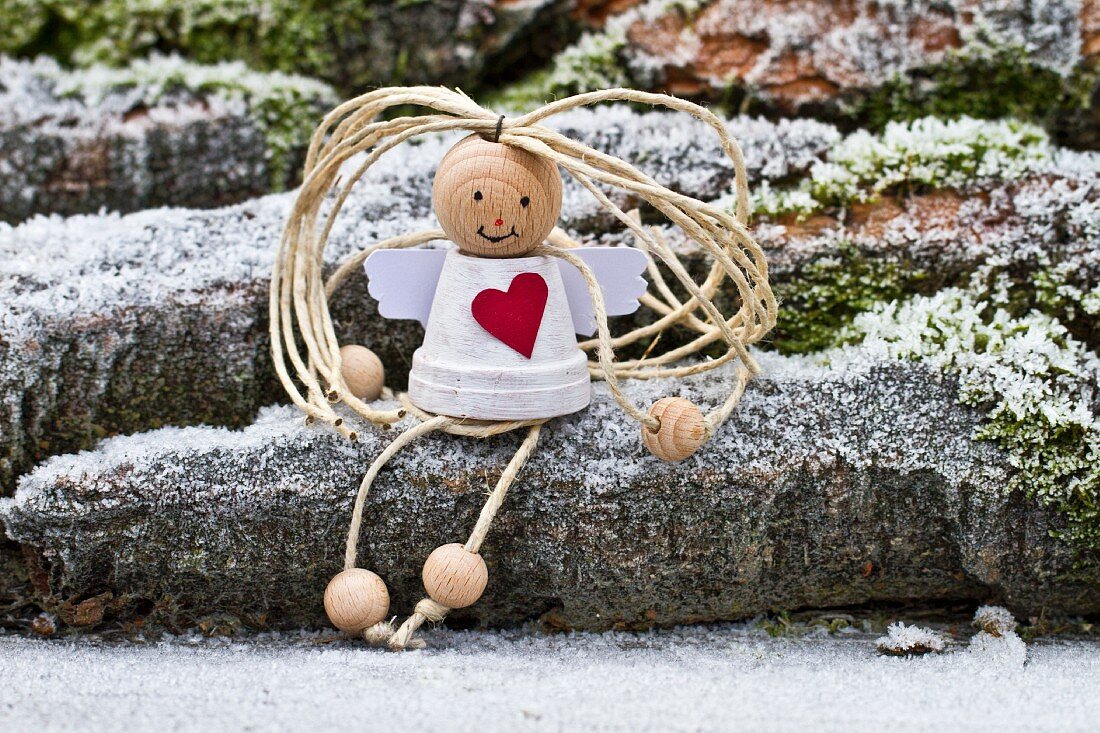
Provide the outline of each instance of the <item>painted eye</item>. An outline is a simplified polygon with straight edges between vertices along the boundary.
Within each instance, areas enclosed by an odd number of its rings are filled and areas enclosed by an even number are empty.
[[[482,193],[479,189],[477,192],[476,190],[473,197],[475,201],[479,201],[483,199],[483,197]]]
[[[526,208],[530,202],[530,201],[529,197],[525,196],[524,196],[520,199],[520,203],[522,207]]]

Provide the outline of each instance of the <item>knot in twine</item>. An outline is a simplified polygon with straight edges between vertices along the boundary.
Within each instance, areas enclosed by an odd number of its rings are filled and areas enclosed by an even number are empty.
[[[389,647],[393,650],[403,650],[409,648],[420,648],[424,645],[422,640],[413,640],[412,636],[419,627],[425,622],[440,623],[451,609],[444,605],[437,602],[430,598],[424,598],[416,604],[414,613],[388,640]]]

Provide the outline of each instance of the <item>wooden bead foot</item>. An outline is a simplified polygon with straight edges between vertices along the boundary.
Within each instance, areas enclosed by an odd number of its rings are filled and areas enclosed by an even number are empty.
[[[339,573],[329,582],[324,594],[324,606],[330,622],[337,628],[349,634],[357,634],[383,620],[387,615],[389,608],[389,595],[385,583],[377,574],[363,568],[352,568]]]
[[[659,400],[649,409],[648,414],[660,420],[659,430],[655,432],[643,425],[642,430],[643,443],[651,453],[662,460],[676,462],[686,459],[697,451],[708,439],[705,420],[699,408],[688,400],[677,397],[667,397]]]
[[[449,608],[462,608],[471,605],[479,599],[485,589],[488,578],[485,562],[479,554],[467,551],[462,545],[455,543],[438,547],[431,554],[425,563],[422,576],[426,591],[431,599]]]

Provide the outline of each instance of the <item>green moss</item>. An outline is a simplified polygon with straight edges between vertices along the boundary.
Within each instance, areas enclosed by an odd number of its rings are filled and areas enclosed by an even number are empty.
[[[911,122],[891,124],[880,135],[860,131],[846,137],[797,185],[774,189],[765,181],[753,193],[753,209],[759,215],[771,218],[794,216],[800,219],[823,209],[842,209],[853,203],[872,201],[884,193],[905,194],[924,189],[959,188],[987,179],[1010,180],[1024,175],[1049,158],[1050,142],[1045,133],[1036,126],[1016,121],[985,121],[966,118],[950,121],[925,118]],[[774,288],[783,305],[773,340],[782,353],[809,353],[836,345],[840,333],[856,316],[881,304],[924,290],[933,279],[933,286],[943,286],[942,280],[901,261],[865,258],[849,245],[842,244],[835,256],[820,260]]]
[[[960,49],[948,51],[942,62],[896,76],[870,94],[851,105],[847,111],[862,123],[880,130],[892,121],[915,119],[930,115],[941,117],[969,116],[991,118],[1011,117],[1049,123],[1069,113],[1089,108],[1091,95],[1099,79],[1096,69],[1080,68],[1068,76],[1035,62],[1033,53],[1026,47],[998,38],[990,29],[978,28]]]
[[[852,326],[838,334],[838,342],[857,341],[861,356],[916,359],[959,375],[961,402],[987,410],[987,419],[976,433],[975,439],[996,441],[1007,453],[1016,471],[1005,490],[1022,492],[1061,513],[1065,525],[1053,533],[1089,554],[1100,552],[1100,423],[1093,414],[1091,401],[1100,373],[1096,356],[1072,337],[1058,320],[1035,310],[1017,315],[995,304],[996,293],[949,288],[927,297],[920,296],[880,306],[854,319]],[[835,351],[823,358],[836,358]]]
[[[32,3],[25,0],[0,0],[0,20],[3,28],[19,28],[20,32],[0,40],[0,51],[17,56],[49,55],[61,62],[78,66],[105,64],[119,66],[154,53],[178,53],[196,62],[211,64],[236,59],[255,69],[301,74],[325,80],[348,92],[392,80],[376,78],[378,56],[370,54],[370,40],[365,30],[377,17],[380,3],[360,0],[336,0],[327,3],[314,0],[191,0],[182,3],[165,0],[44,0]],[[398,7],[419,5],[407,2]]]
[[[920,360],[960,376],[960,401],[985,410],[987,417],[974,439],[996,441],[1017,471],[1007,486],[1055,509],[1063,518],[1065,526],[1054,532],[1088,556],[1100,550],[1100,423],[1094,416],[1090,400],[1100,378],[1100,363],[1089,345],[1092,326],[1087,324],[1085,337],[1066,323],[1092,324],[1100,307],[1100,290],[1078,287],[1067,282],[1070,267],[1039,266],[1025,281],[995,266],[975,275],[967,289],[947,288],[929,296],[913,294],[929,287],[941,287],[932,273],[915,270],[905,263],[868,259],[846,244],[836,256],[817,261],[791,279],[774,286],[782,304],[774,341],[783,353],[822,352],[821,360],[837,359],[837,348],[863,358],[895,358]]]
[[[273,190],[282,190],[294,172],[295,154],[305,148],[320,117],[328,106],[335,103],[335,95],[317,95],[296,85],[280,85],[269,88],[265,93],[250,96],[250,115],[264,133],[270,155],[270,175]],[[238,93],[237,89],[230,87],[226,91]]]
[[[626,44],[625,29],[612,28],[604,33],[586,33],[578,42],[561,52],[553,61],[550,67],[535,72],[486,99],[486,104],[495,108],[517,110],[531,109],[553,99],[590,91],[631,85],[631,80],[619,55]]]
[[[800,221],[823,208],[822,203],[813,197],[810,191],[810,182],[804,179],[796,186],[773,188],[769,181],[763,180],[750,191],[752,212],[756,215],[772,219],[794,216]]]
[[[0,33],[0,54],[19,54],[33,48],[39,38],[43,35],[50,17],[49,9],[41,2],[34,0],[0,0]]]
[[[1053,507],[1066,518],[1067,529],[1054,533],[1088,551],[1100,551],[1100,444],[1096,426],[1068,425],[1053,421],[1040,413],[1020,419],[1001,404],[990,413],[990,421],[978,431],[976,438],[996,441],[1009,452],[1019,472],[1010,482],[1009,489],[1019,489]],[[986,404],[985,400],[974,400],[974,404]]]
[[[628,43],[627,33],[634,21],[641,17],[651,17],[670,12],[678,12],[689,22],[701,4],[698,0],[650,0],[645,3],[608,19],[602,31],[585,33],[576,42],[559,53],[547,68],[536,70],[523,79],[490,96],[485,100],[487,105],[502,109],[525,110],[554,99],[580,93],[618,87],[646,87],[645,81],[633,78],[621,55]]]
[[[1047,266],[1034,273],[1030,289],[1020,289],[1031,294],[1036,308],[1062,322],[1073,335],[1096,351],[1100,345],[1100,330],[1096,319],[1100,312],[1100,284],[1087,289],[1071,282],[1070,277],[1076,274],[1076,265],[1071,262],[1055,267]]]
[[[969,117],[995,119],[1010,118],[1032,121],[1049,127],[1090,108],[1091,98],[1100,83],[1100,66],[1085,64],[1068,73],[1043,63],[1032,50],[984,25],[966,31],[962,48],[947,50],[940,61],[897,74],[869,92],[856,94],[840,106],[840,115],[872,130],[884,130],[890,123],[930,117],[947,118]],[[641,13],[628,11],[609,20],[604,32],[584,35],[579,42],[563,51],[547,68],[536,71],[490,100],[519,109],[565,95],[624,84],[643,87],[651,86],[648,79],[635,78],[622,59],[627,27]],[[750,100],[761,102],[750,81],[732,78],[725,89],[712,92],[710,100],[721,105],[731,115],[743,111]],[[678,7],[689,20],[698,3],[665,2],[666,9]],[[645,11],[648,18],[654,14],[652,9]],[[659,0],[646,5],[662,5]]]
[[[788,612],[784,611],[777,614],[767,616],[757,621],[757,627],[766,632],[770,638],[791,637],[801,636],[804,630],[798,628],[791,620]]]
[[[865,258],[849,244],[842,244],[836,256],[820,259],[799,272],[798,276],[775,284],[775,293],[781,304],[777,325],[772,338],[778,351],[785,354],[814,352],[836,345],[840,334],[856,315],[871,309],[882,302],[896,299],[913,290],[927,274],[908,269],[896,261]]]
[[[980,292],[998,307],[1015,317],[1022,317],[1033,310],[1044,314],[1064,327],[1068,334],[1094,352],[1100,354],[1100,287],[1089,269],[1077,255],[1054,265],[1049,255],[1041,251],[1034,251],[1023,261],[1016,262],[1007,268],[997,264],[984,264],[972,276],[971,290]],[[1059,216],[1064,223],[1071,223],[1058,235],[1071,242],[1093,242],[1100,232],[1094,225],[1100,224],[1100,209],[1084,201]],[[1095,220],[1080,228],[1072,225],[1073,220],[1091,216]]]

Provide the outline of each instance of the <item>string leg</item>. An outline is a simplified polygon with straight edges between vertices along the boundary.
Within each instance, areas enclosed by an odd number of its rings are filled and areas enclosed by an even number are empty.
[[[473,530],[464,546],[465,551],[474,553],[478,552],[503,501],[518,472],[526,462],[537,445],[541,425],[533,425],[524,440],[510,461],[484,505]],[[396,650],[424,647],[423,641],[412,636],[427,620],[436,623],[442,621],[451,609],[427,597],[417,603],[414,612],[389,639],[389,648]]]
[[[366,498],[375,479],[383,467],[400,449],[420,436],[453,423],[453,419],[442,416],[437,416],[407,429],[391,442],[372,463],[365,475],[358,490],[354,504],[352,517],[346,542],[344,569],[349,570],[356,567],[358,539],[360,534],[363,510]],[[390,621],[383,620],[363,630],[362,635],[367,642],[374,644],[381,644],[386,642],[392,634],[392,625]]]

